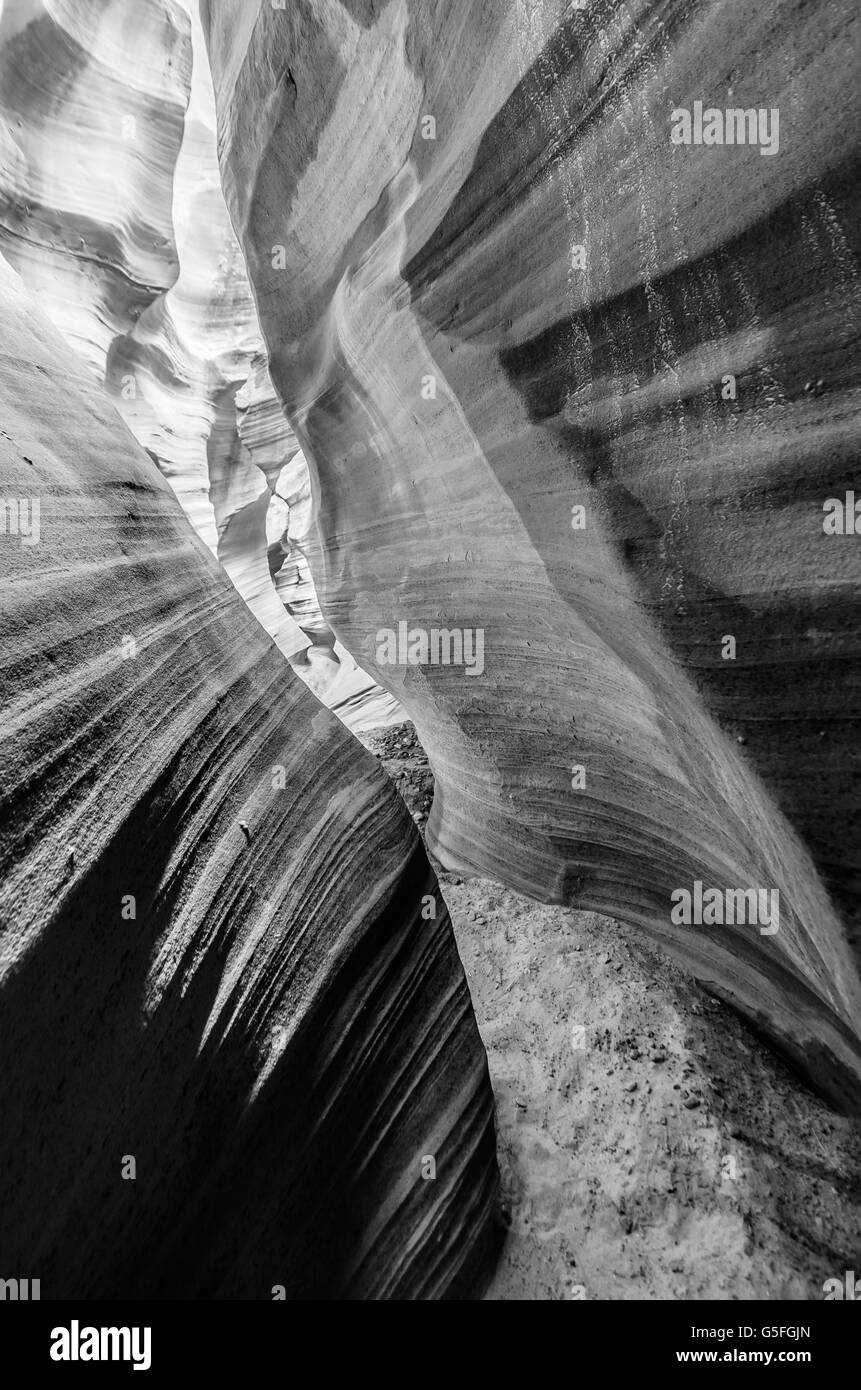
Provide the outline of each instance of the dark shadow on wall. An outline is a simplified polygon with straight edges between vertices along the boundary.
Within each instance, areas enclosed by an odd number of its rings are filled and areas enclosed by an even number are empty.
[[[435,1157],[450,1204],[441,1203],[440,1186],[420,1179],[422,1142],[458,1085],[458,1067],[475,1054],[471,1005],[445,914],[426,924],[417,909],[433,885],[418,841],[398,887],[311,1006],[293,998],[297,1030],[252,1103],[269,1016],[289,995],[290,969],[257,980],[251,1000],[224,1033],[220,1024],[200,1043],[224,975],[233,922],[207,933],[205,920],[193,935],[194,957],[172,963],[169,983],[149,1019],[143,1011],[145,985],[156,947],[180,908],[164,877],[168,858],[211,770],[205,763],[178,797],[171,766],[126,822],[3,987],[0,1033],[1,1168],[5,1195],[0,1208],[0,1266],[5,1273],[41,1279],[43,1298],[269,1299],[276,1284],[291,1298],[426,1298],[441,1270],[454,1273],[447,1297],[469,1297],[495,1258],[495,1139],[486,1062],[461,1127],[448,1132]],[[405,1168],[416,1177],[383,1228],[367,1238]],[[433,1213],[421,1241],[405,1256],[402,1233],[419,1231],[428,1204]],[[137,921],[120,921],[119,902],[128,892],[136,895]],[[122,1159],[136,1158],[136,1179],[121,1179]],[[280,922],[286,963],[292,926]],[[251,892],[246,918],[264,909]],[[459,1015],[471,1020],[454,1043]]]

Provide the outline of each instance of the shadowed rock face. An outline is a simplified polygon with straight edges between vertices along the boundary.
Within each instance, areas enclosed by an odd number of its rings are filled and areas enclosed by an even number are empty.
[[[839,1105],[861,1105],[860,992],[849,902],[858,885],[858,801],[852,750],[857,735],[859,540],[824,536],[822,503],[851,486],[858,413],[858,122],[852,59],[860,22],[852,4],[595,5],[573,12],[563,0],[292,2],[232,10],[201,0],[216,92],[224,189],[251,275],[273,376],[311,468],[317,505],[311,566],[324,612],[344,645],[404,704],[429,752],[437,787],[428,840],[446,865],[495,877],[538,897],[596,909],[641,924],[742,1012]],[[671,112],[695,104],[780,110],[779,148],[673,145]],[[705,887],[778,890],[781,922],[774,936],[747,925],[674,925],[671,893]],[[406,627],[484,632],[484,670],[387,657],[379,633]]]
[[[4,353],[0,384],[0,470],[4,499],[26,500],[28,525],[0,536],[4,599],[0,630],[0,787],[0,1175],[0,1269],[41,1281],[41,1297],[269,1298],[279,1284],[290,1298],[434,1298],[471,1295],[491,1265],[496,1177],[492,1101],[485,1060],[445,908],[405,807],[374,762],[297,680],[187,522],[169,488],[96,385],[4,264],[0,268]],[[422,1181],[422,1156],[435,1156],[436,1181]],[[23,536],[39,501],[38,545]]]

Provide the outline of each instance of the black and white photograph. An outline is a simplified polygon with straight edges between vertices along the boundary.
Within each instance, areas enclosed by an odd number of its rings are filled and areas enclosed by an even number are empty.
[[[861,1301],[861,19],[858,0],[0,0],[0,1335],[17,1337],[26,1374],[84,1374],[90,1361],[155,1375],[192,1368],[170,1328],[219,1327],[227,1356],[242,1319],[263,1338],[297,1334],[296,1302],[569,1302],[558,1332],[607,1348],[658,1374],[678,1363],[806,1363],[809,1377],[852,1318],[824,1304]]]

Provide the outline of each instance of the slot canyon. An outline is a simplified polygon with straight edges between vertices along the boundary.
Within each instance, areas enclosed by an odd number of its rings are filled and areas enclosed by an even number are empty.
[[[1,0],[0,5],[0,500],[3,506],[0,779],[0,1280],[39,1279],[42,1299],[297,1300],[822,1299],[823,1282],[861,1260],[861,753],[861,521],[856,523],[861,309],[861,16],[851,0]]]

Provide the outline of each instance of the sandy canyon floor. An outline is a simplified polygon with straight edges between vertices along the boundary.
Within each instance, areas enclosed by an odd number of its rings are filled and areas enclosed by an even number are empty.
[[[861,1123],[838,1116],[808,1090],[724,1005],[709,996],[635,932],[607,918],[535,903],[488,880],[465,880],[435,864],[468,978],[495,1092],[506,1242],[487,1300],[671,1299],[822,1300],[824,1280],[861,1268]],[[423,830],[433,794],[433,776],[411,723],[363,734]]]

